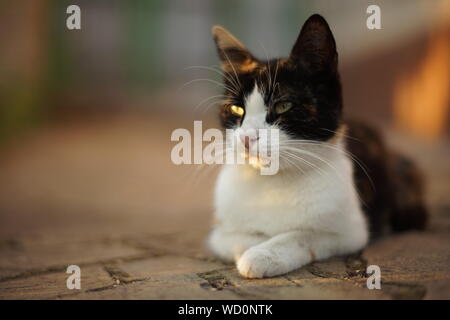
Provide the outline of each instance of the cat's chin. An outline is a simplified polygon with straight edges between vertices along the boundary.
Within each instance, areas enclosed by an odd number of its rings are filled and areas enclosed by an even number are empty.
[[[256,156],[248,154],[249,153],[242,153],[241,155],[243,159],[245,159],[248,163],[251,166],[256,169],[269,168],[271,164],[271,160],[268,158],[261,157],[257,155]]]

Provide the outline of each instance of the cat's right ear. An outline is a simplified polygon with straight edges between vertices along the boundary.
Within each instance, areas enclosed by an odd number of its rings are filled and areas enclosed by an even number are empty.
[[[212,27],[212,32],[217,49],[222,65],[222,69],[226,72],[247,72],[252,70],[258,65],[257,61],[243,44],[227,30],[220,26],[216,25]]]
[[[327,22],[323,17],[317,14],[315,14],[309,17],[303,26],[290,55],[290,59],[303,68],[303,69],[312,73],[324,71],[330,71],[335,72],[337,69],[337,56],[335,40]]]

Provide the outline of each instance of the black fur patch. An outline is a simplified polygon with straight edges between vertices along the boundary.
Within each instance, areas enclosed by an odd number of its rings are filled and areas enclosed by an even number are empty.
[[[427,221],[427,213],[424,203],[424,182],[421,172],[411,161],[387,148],[376,130],[362,123],[347,120],[348,126],[347,150],[358,159],[359,163],[354,162],[354,178],[359,193],[363,201],[363,207],[369,221],[372,239],[390,230],[396,232],[414,229],[419,230],[425,229]]]

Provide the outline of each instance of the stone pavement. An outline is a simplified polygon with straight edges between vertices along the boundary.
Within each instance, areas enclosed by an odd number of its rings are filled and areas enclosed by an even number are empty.
[[[191,127],[193,123],[173,120],[156,121],[143,117],[123,117],[65,124],[58,127],[42,128],[4,148],[0,154],[0,299],[436,299],[450,299],[450,201],[448,197],[450,172],[448,144],[414,143],[394,133],[389,136],[391,144],[400,146],[424,167],[429,178],[428,198],[432,212],[430,227],[426,232],[413,232],[390,236],[370,245],[361,255],[335,258],[311,264],[284,276],[259,280],[242,279],[232,265],[226,265],[210,257],[203,247],[211,220],[211,191],[217,170],[174,166],[170,161],[170,133],[176,127]],[[366,266],[373,264],[381,266],[382,290],[369,290],[366,286]],[[66,286],[66,267],[73,264],[81,267],[81,290],[69,290]]]

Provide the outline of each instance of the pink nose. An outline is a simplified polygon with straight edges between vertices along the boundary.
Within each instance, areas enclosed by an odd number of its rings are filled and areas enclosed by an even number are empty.
[[[256,142],[259,138],[258,136],[251,134],[246,133],[240,135],[240,139],[244,145],[246,150],[249,150],[251,145]]]

